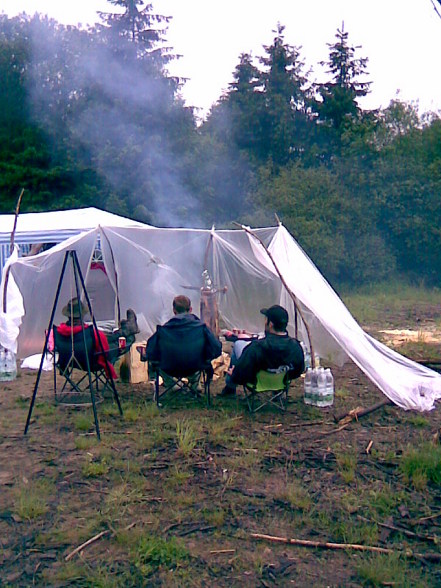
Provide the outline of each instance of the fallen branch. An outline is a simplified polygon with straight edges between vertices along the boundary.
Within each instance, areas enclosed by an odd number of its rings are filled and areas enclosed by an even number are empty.
[[[384,406],[393,405],[392,400],[386,399],[370,407],[366,408],[358,407],[342,414],[338,416],[334,414],[334,419],[336,423],[343,424],[348,423],[353,420],[357,420],[361,417],[371,413],[375,411]]]
[[[116,531],[109,529],[99,533],[82,544],[76,548],[65,557],[65,561],[69,561],[71,559],[77,554],[81,552],[84,548],[92,544],[100,539],[105,536],[110,534],[114,534]],[[137,520],[124,528],[125,532],[137,525]]]
[[[219,550],[212,550],[208,553],[213,554],[228,554],[235,553],[236,551],[236,549],[223,549]]]
[[[199,531],[200,532],[206,532],[215,529],[215,527],[213,526],[203,526],[197,525],[192,527],[177,534],[181,537],[183,537],[192,534]]]
[[[334,434],[335,433],[337,433],[344,429],[349,425],[351,421],[350,421],[343,424],[339,428],[331,430],[332,431],[320,431],[319,433],[321,436],[322,437]]]
[[[441,561],[441,553],[426,553],[424,554],[412,552],[411,550],[402,551],[379,547],[358,544],[340,543],[323,542],[271,536],[257,533],[254,533],[250,536],[255,539],[259,539],[279,543],[295,545],[315,548],[341,550],[350,550],[365,551],[390,555],[398,553],[407,557],[415,557],[413,558],[437,562]]]
[[[111,530],[106,530],[99,533],[82,544],[76,548],[65,557],[65,562],[69,561],[73,557],[80,552],[86,547],[97,541],[104,536],[110,534]]]
[[[441,516],[441,512],[438,512],[438,513],[428,516],[419,518],[413,521],[412,520],[412,524],[417,524],[421,522],[429,520],[440,517]]]
[[[394,525],[386,523],[382,523],[375,520],[371,520],[360,515],[357,515],[359,519],[366,522],[373,523],[381,527],[389,529],[395,531],[400,532],[409,537],[437,543],[438,538],[434,536],[424,535],[418,534],[414,532],[401,527],[398,527]]]

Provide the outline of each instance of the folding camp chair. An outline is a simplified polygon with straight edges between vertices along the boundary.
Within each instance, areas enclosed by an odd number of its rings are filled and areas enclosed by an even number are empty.
[[[169,392],[186,394],[194,398],[199,398],[205,395],[208,407],[211,403],[210,394],[210,384],[212,377],[212,372],[207,368],[202,368],[196,372],[189,373],[172,374],[164,371],[156,364],[152,362],[151,366],[155,374],[155,385],[154,400],[160,408],[160,399]],[[198,376],[198,382],[202,377],[202,390],[196,390],[189,384],[189,376]],[[170,383],[161,386],[161,377],[163,382],[167,382],[167,376],[171,379]]]
[[[172,329],[168,329],[163,326],[158,326],[157,331],[159,356],[158,361],[150,362],[150,367],[155,375],[155,385],[154,400],[160,407],[160,399],[169,392],[187,393],[194,397],[206,396],[207,405],[210,405],[210,385],[213,375],[212,363],[204,359],[205,342],[204,337],[197,337],[194,330],[186,333],[177,333]],[[190,383],[197,381],[203,385],[200,392],[195,390]],[[161,389],[160,382],[161,377],[165,384]],[[181,350],[179,354],[175,353],[177,349]],[[199,328],[205,328],[202,323]]]
[[[255,413],[259,410],[268,405],[272,405],[285,412],[288,398],[288,393],[291,381],[289,377],[289,366],[282,366],[277,369],[269,370],[262,370],[257,373],[255,385],[250,383],[243,386],[245,396],[250,413]]]
[[[59,333],[56,326],[53,326],[55,363],[54,361],[54,391],[56,399],[61,402],[67,398],[74,399],[72,395],[76,394],[78,400],[87,393],[92,394],[91,384],[96,394],[103,393],[107,389],[113,392],[114,383],[107,374],[105,367],[98,363],[98,358],[102,353],[96,351],[94,341],[94,327],[83,328],[80,332],[66,336]],[[65,380],[57,397],[56,369]]]

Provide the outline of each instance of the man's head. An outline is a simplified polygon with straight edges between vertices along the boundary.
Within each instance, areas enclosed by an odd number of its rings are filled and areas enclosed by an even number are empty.
[[[61,312],[65,316],[71,321],[77,321],[82,317],[84,321],[85,316],[89,313],[88,307],[80,300],[76,297],[74,297],[64,306]]]
[[[183,295],[179,295],[174,298],[173,303],[173,308],[174,314],[181,314],[188,313],[192,311],[191,302],[187,296]]]
[[[282,307],[278,305],[274,305],[270,307],[259,310],[267,319],[267,324],[272,324],[274,331],[279,332],[285,332],[288,324],[289,319],[287,311]]]

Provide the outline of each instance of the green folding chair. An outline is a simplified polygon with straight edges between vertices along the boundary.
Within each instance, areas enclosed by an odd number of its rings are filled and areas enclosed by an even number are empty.
[[[253,414],[269,404],[284,412],[286,408],[288,397],[288,393],[291,381],[289,377],[289,366],[281,366],[280,368],[272,370],[262,370],[257,373],[255,384],[247,384],[243,386],[244,392],[249,410]]]

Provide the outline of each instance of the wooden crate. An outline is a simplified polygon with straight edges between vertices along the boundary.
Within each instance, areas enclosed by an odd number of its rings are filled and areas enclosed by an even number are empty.
[[[135,342],[131,347],[129,352],[122,357],[120,367],[121,379],[128,381],[133,384],[144,383],[148,382],[148,362],[140,362],[140,355],[136,348],[138,346],[145,346],[147,342],[143,341],[144,342]],[[123,373],[125,377],[123,378]]]

